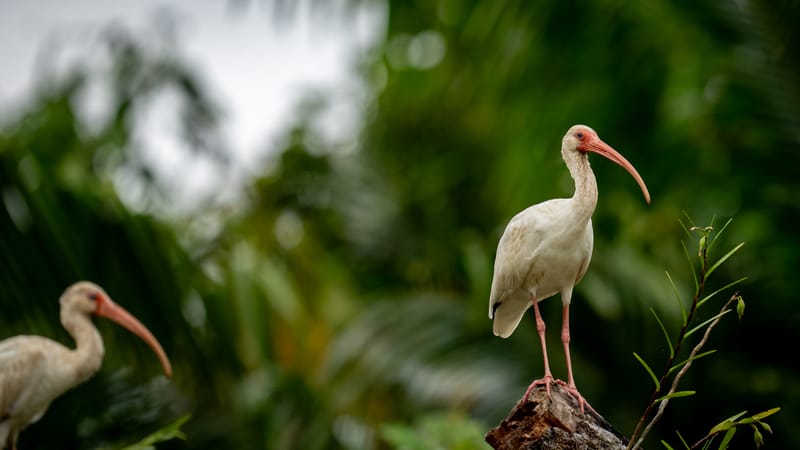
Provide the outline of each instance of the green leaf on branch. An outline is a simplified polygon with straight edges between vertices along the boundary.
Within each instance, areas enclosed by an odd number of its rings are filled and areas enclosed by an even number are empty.
[[[762,434],[760,432],[757,427],[754,425],[752,427],[754,435],[754,438],[755,444],[757,448],[761,448],[762,447],[764,443]]]
[[[684,326],[687,321],[687,314],[684,305],[674,281],[668,271],[665,271],[667,277],[672,287],[676,299],[682,315],[683,321]]]
[[[686,397],[694,395],[697,392],[693,390],[687,390],[685,391],[678,391],[668,394],[657,399],[654,401],[657,403],[667,399],[677,398],[682,397]]]
[[[741,417],[747,413],[747,411],[743,411],[727,419],[726,419],[715,426],[710,430],[709,435],[712,435],[726,430],[736,425],[736,421]]]
[[[780,411],[781,407],[776,407],[756,414],[752,416],[752,418],[758,421],[759,421],[776,413]]]
[[[704,328],[707,325],[728,313],[731,310],[727,309],[706,320],[693,328],[686,333],[685,336],[687,338],[697,331]]]
[[[661,329],[662,330],[670,352],[670,358],[674,358],[674,348],[669,335],[664,325],[653,308],[651,306],[650,310]]]
[[[718,267],[728,259],[744,245],[744,241],[732,249],[709,268],[706,272],[706,278]]]
[[[718,448],[719,450],[723,450],[727,449],[730,442],[735,434],[737,429],[735,427],[731,427],[733,428],[728,429],[721,442],[719,447]]]
[[[668,374],[670,374],[681,367],[689,362],[696,360],[708,355],[715,353],[718,350],[708,350],[710,351],[703,352],[695,355],[673,366],[669,369]]]
[[[656,391],[660,390],[660,385],[659,381],[654,372],[644,360],[635,352],[633,352],[634,357],[636,358],[649,374],[653,380],[654,382]]]
[[[708,246],[709,251],[713,246],[714,244],[721,235],[732,221],[734,219],[730,218],[720,229],[716,234],[709,245]]]
[[[680,432],[676,431],[676,433],[678,436],[685,449],[690,450],[690,447],[686,440],[683,437]]]
[[[699,301],[697,306],[699,307],[709,300],[717,294],[721,292],[742,282],[747,279],[747,277],[743,277],[722,287],[705,297]]]
[[[685,255],[690,266],[694,282],[694,287],[696,291],[699,287],[699,283],[696,271],[685,242],[682,242],[682,245]]]
[[[689,215],[686,211],[683,211],[685,218],[688,221],[689,225],[688,227],[684,222],[683,219],[678,219],[679,222],[687,235],[687,236],[692,237],[690,230],[695,227],[695,225],[693,221]]]

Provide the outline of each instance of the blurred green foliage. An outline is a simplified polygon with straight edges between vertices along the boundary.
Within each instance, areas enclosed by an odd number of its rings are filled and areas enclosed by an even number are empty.
[[[186,414],[174,422],[152,433],[136,443],[121,449],[124,450],[155,450],[155,444],[168,441],[175,439],[186,439],[185,435],[179,428],[190,418],[190,414]]]
[[[800,160],[800,71],[795,2],[629,2],[594,0],[577,5],[556,1],[388,1],[385,37],[354,64],[367,93],[359,102],[362,122],[355,135],[332,140],[321,131],[320,116],[342,98],[341,92],[315,92],[298,108],[295,120],[252,177],[244,179],[234,199],[204,198],[188,210],[175,206],[174,179],[155,174],[137,138],[146,109],[165,94],[177,98],[176,132],[185,146],[226,174],[230,163],[217,134],[221,113],[194,69],[170,43],[112,26],[100,41],[104,71],[92,72],[91,57],[62,74],[42,74],[38,92],[0,129],[0,325],[4,336],[30,332],[70,341],[59,325],[56,300],[65,286],[81,278],[96,281],[154,332],[174,362],[174,380],[159,378],[156,359],[136,339],[101,321],[107,352],[102,372],[55,402],[42,420],[20,436],[20,448],[98,448],[134,441],[190,411],[186,441],[170,441],[159,448],[303,449],[421,447],[414,439],[443,426],[432,417],[470,417],[452,426],[474,436],[474,423],[495,426],[543,369],[530,318],[507,342],[492,336],[486,310],[495,245],[507,220],[529,204],[572,193],[572,182],[559,157],[559,140],[570,124],[587,123],[636,166],[650,188],[654,204],[646,206],[631,178],[611,163],[592,158],[600,190],[592,266],[573,297],[573,359],[580,392],[619,430],[629,434],[647,399],[650,381],[630,354],[668,354],[648,308],[677,323],[665,269],[689,292],[692,282],[680,249],[682,210],[702,224],[716,217],[737,217],[727,235],[748,245],[716,276],[721,286],[744,274],[750,277],[742,289],[749,303],[743,322],[720,324],[710,345],[720,352],[696,364],[687,381],[700,395],[672,404],[650,439],[701,438],[713,423],[743,409],[758,411],[780,405],[768,446],[800,448],[793,426],[800,418],[798,360],[786,352],[800,341],[800,319],[793,293],[800,252],[797,164]],[[78,106],[97,82],[107,87],[108,109],[88,123]],[[554,374],[564,378],[564,361],[557,339],[550,339]],[[542,305],[545,321],[556,324],[561,311],[554,300]]]
[[[419,416],[417,423],[410,425],[403,423],[397,424],[389,423],[381,426],[381,434],[392,447],[399,450],[425,450],[435,448],[455,450],[488,450],[492,448],[482,440],[486,432],[483,424],[461,417],[435,414]]]

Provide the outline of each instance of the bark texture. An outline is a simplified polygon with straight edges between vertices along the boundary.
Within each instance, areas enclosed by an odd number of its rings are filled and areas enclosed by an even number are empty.
[[[606,420],[587,405],[584,414],[581,414],[579,403],[564,387],[557,383],[552,383],[549,398],[543,385],[539,386],[526,398],[521,399],[502,422],[496,427],[488,432],[484,439],[496,450],[531,450],[624,449],[628,442],[627,438],[613,428]]]

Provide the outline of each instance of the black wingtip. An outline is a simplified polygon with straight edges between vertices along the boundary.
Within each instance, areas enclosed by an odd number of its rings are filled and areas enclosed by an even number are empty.
[[[492,305],[492,310],[490,316],[491,319],[493,319],[497,310],[502,303],[503,302],[498,302]]]

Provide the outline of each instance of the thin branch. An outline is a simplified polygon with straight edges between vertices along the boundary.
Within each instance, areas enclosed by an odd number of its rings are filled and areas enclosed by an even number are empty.
[[[720,321],[732,303],[738,299],[739,295],[737,291],[724,305],[714,321],[708,325],[701,340],[692,350],[686,363],[675,377],[668,393],[666,394],[667,398],[660,402],[658,410],[655,415],[648,424],[643,431],[640,438],[633,447],[634,450],[643,442],[644,438],[649,432],[652,427],[661,417],[669,401],[669,395],[676,391],[678,384],[693,362],[694,358],[706,343],[712,330]],[[693,450],[702,440],[690,448]]]
[[[697,288],[691,303],[691,309],[684,319],[684,323],[681,329],[674,347],[674,353],[668,358],[662,375],[657,384],[657,388],[653,392],[645,410],[639,420],[635,429],[631,436],[631,439],[626,450],[635,450],[639,446],[646,435],[646,432],[641,434],[641,438],[635,442],[636,437],[640,435],[641,430],[656,404],[656,400],[660,397],[661,388],[665,386],[675,360],[679,354],[681,347],[688,331],[689,325],[692,321],[697,310],[697,306],[703,294],[706,278],[705,269],[707,266],[707,254],[701,247],[701,257],[703,263],[699,275],[699,279],[695,278]],[[692,271],[694,275],[694,269]]]

